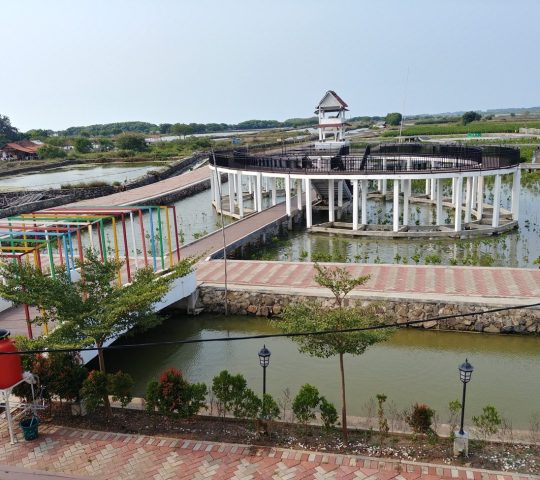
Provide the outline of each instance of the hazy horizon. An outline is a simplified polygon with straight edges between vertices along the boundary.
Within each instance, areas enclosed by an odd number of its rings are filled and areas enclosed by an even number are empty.
[[[531,108],[540,104],[537,85],[540,74],[536,34],[540,3],[533,0],[518,0],[510,4],[502,0],[410,1],[389,0],[377,2],[344,0],[332,7],[321,0],[220,2],[213,0],[188,1],[101,0],[73,2],[58,0],[47,3],[31,0],[4,4],[3,39],[10,39],[11,54],[1,69],[0,113],[9,116],[13,125],[23,131],[33,128],[62,130],[68,127],[128,121],[143,121],[153,123],[236,123],[251,119],[283,119],[310,116],[326,90],[333,89],[350,105],[350,116],[374,116],[396,111],[409,115],[510,108]]]

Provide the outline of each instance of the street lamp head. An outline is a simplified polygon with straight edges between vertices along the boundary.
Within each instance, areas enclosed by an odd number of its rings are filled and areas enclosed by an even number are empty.
[[[265,344],[262,349],[258,353],[260,364],[263,368],[267,367],[269,365],[271,353],[266,347]]]
[[[468,362],[467,358],[464,363],[462,363],[459,367],[460,376],[460,380],[464,383],[468,383],[471,379],[472,373],[474,371],[474,367]]]

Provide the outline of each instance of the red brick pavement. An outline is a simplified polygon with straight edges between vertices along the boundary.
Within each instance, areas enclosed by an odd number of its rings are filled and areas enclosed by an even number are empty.
[[[391,297],[406,297],[421,299],[440,299],[441,296],[477,302],[479,298],[485,301],[520,304],[540,302],[540,269],[474,267],[401,265],[336,264],[345,267],[354,275],[371,275],[366,284],[356,288],[354,292]],[[230,286],[250,286],[254,287],[284,289],[291,292],[300,289],[318,289],[313,273],[313,264],[300,262],[246,261],[230,260],[227,263],[227,279]],[[197,268],[197,280],[209,284],[224,284],[224,272],[223,261],[215,260],[202,263]]]
[[[60,472],[86,477],[104,479],[153,479],[158,480],[173,479],[320,479],[421,480],[444,479],[477,480],[515,480],[536,479],[540,477],[441,465],[436,465],[345,455],[274,448],[169,438],[99,432],[48,426],[43,428],[38,440],[10,445],[4,431],[0,437],[0,465]]]

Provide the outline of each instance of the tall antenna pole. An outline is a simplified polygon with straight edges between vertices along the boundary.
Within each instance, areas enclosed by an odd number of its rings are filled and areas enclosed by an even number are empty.
[[[214,169],[216,180],[216,186],[218,190],[219,196],[219,205],[221,220],[221,226],[223,245],[224,272],[224,290],[225,295],[224,302],[224,307],[225,315],[228,315],[228,294],[227,271],[227,262],[226,243],[224,225],[223,205],[222,200],[221,179],[217,169],[216,159],[213,149],[211,151],[212,154]]]
[[[402,136],[403,122],[405,114],[406,99],[407,93],[408,84],[409,72],[409,67],[408,65],[406,76],[404,93],[403,100],[402,112],[402,116],[400,124],[399,137],[399,143],[403,142],[402,141]]]

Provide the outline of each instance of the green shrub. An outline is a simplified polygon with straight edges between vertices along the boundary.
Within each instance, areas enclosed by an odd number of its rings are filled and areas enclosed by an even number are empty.
[[[147,404],[147,410],[152,412],[156,410],[165,415],[172,416],[177,416],[181,418],[188,418],[198,413],[201,408],[205,406],[205,400],[207,393],[207,388],[205,384],[201,383],[191,384],[186,381],[179,370],[171,368],[163,372],[158,381],[150,382],[147,388],[146,400]]]
[[[407,422],[412,429],[416,433],[429,433],[431,429],[432,420],[435,412],[425,404],[420,404],[416,403],[407,417]]]
[[[315,418],[315,410],[319,403],[320,398],[318,389],[310,384],[305,384],[300,389],[293,401],[292,409],[295,416],[300,423],[305,425],[311,420]]]
[[[490,405],[486,405],[482,410],[482,414],[477,417],[475,416],[472,417],[472,421],[479,434],[484,442],[490,436],[495,435],[498,431],[502,423],[502,420],[497,410],[494,406]]]
[[[66,151],[61,148],[50,145],[45,144],[38,149],[37,151],[39,159],[56,158],[65,158],[67,155]]]
[[[264,405],[261,405],[261,417],[268,420],[272,420],[279,417],[281,412],[279,407],[277,403],[274,399],[270,394],[264,394]]]
[[[107,374],[101,371],[93,370],[84,381],[81,388],[80,393],[81,396],[85,401],[88,412],[94,412],[99,407],[103,407],[105,396],[108,395],[108,381]]]
[[[223,418],[228,413],[233,414],[240,411],[239,405],[242,403],[243,395],[246,389],[247,383],[244,377],[240,374],[234,375],[230,374],[227,370],[223,370],[218,375],[213,378],[212,389],[217,401],[218,411]]]
[[[320,404],[319,406],[321,414],[321,419],[325,428],[329,429],[333,428],[336,424],[338,420],[338,414],[336,409],[334,405],[330,402],[324,397],[320,397]]]
[[[110,374],[108,377],[108,393],[112,396],[112,400],[116,402],[119,401],[123,409],[133,399],[132,392],[134,383],[133,378],[129,374],[119,371],[114,374]]]

